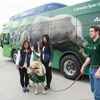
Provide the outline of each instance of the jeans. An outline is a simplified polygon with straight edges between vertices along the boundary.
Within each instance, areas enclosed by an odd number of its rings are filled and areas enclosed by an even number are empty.
[[[94,99],[96,100],[100,100],[100,78],[95,78],[94,76],[98,69],[96,68],[90,68],[89,71],[89,76],[90,80],[91,90],[94,94]]]

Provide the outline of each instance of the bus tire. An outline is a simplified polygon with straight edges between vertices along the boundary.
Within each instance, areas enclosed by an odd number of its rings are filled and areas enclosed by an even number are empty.
[[[77,78],[80,73],[81,66],[80,62],[76,56],[72,55],[68,55],[64,57],[63,57],[60,64],[61,71],[64,76],[69,79],[74,80]]]
[[[12,58],[14,63],[16,63],[17,54],[18,54],[17,50],[14,50],[12,54]]]

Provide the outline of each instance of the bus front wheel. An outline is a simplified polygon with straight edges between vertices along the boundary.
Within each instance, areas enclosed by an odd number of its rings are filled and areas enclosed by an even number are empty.
[[[64,57],[63,57],[60,64],[62,74],[67,78],[70,79],[75,80],[78,76],[80,74],[80,70],[81,66],[80,62],[76,56],[72,55],[68,55]]]
[[[12,54],[12,58],[14,63],[16,63],[17,55],[18,51],[17,53],[17,50],[14,50]]]

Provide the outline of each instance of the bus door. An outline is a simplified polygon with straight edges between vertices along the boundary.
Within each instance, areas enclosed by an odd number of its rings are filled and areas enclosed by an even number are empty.
[[[3,56],[7,57],[11,57],[11,47],[9,43],[9,33],[3,33],[3,42],[2,40],[3,46]]]

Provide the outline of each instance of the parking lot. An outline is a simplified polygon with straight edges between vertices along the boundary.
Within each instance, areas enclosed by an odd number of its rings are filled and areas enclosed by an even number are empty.
[[[93,100],[93,95],[90,90],[90,86],[88,77],[82,80],[83,79],[78,80],[74,85],[67,90],[60,92],[55,92],[48,90],[46,91],[46,95],[43,95],[42,92],[42,87],[40,83],[39,86],[39,94],[37,95],[33,94],[35,93],[35,84],[32,84],[32,81],[31,83],[31,87],[29,87],[30,91],[29,93],[24,93],[21,91],[21,87],[19,81],[19,75],[18,71],[15,67],[15,65],[10,58],[6,58],[2,56],[2,50],[0,47],[0,100]],[[60,71],[56,69],[52,69],[53,79],[52,77],[51,89],[54,90],[60,90],[68,87],[73,81],[73,80],[66,79],[61,73]]]

